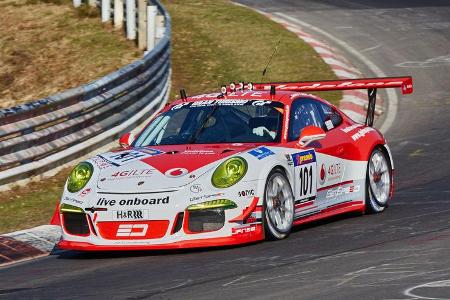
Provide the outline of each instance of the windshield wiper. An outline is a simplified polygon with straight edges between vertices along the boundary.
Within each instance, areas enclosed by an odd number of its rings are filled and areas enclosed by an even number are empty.
[[[204,129],[206,124],[209,119],[214,113],[217,109],[218,108],[217,104],[215,105],[214,105],[212,109],[203,120],[202,124],[201,125],[196,131],[193,137],[190,139],[189,144],[194,144],[200,134]]]

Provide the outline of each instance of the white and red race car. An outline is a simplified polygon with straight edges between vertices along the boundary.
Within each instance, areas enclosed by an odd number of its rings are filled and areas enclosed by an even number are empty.
[[[380,132],[372,127],[377,88],[400,88],[404,94],[412,92],[412,77],[397,77],[313,82],[246,84],[223,86],[221,92],[188,97],[182,92],[182,99],[168,105],[150,121],[134,140],[129,133],[120,138],[121,149],[101,154],[82,162],[75,167],[67,180],[61,200],[55,215],[62,227],[62,238],[58,245],[62,249],[85,250],[116,250],[161,249],[231,245],[259,241],[265,239],[283,239],[289,235],[292,226],[333,215],[354,211],[377,213],[385,209],[393,192],[393,161],[388,145]],[[366,124],[356,123],[329,102],[304,92],[340,89],[369,89],[369,103]]]

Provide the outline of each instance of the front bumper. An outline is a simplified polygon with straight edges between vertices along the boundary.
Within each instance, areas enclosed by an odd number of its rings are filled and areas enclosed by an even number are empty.
[[[167,250],[174,249],[197,248],[217,247],[224,246],[229,246],[241,244],[245,244],[257,242],[263,240],[263,230],[261,224],[257,224],[247,228],[252,228],[252,231],[248,233],[243,233],[227,237],[209,238],[188,240],[184,240],[176,242],[163,244],[139,245],[98,245],[87,242],[81,242],[66,240],[62,240],[57,244],[58,248],[66,250],[93,251],[123,251],[146,250]]]
[[[264,238],[261,220],[262,207],[257,205],[260,200],[257,196],[244,201],[240,201],[238,208],[226,210],[223,225],[220,229],[205,230],[201,232],[192,232],[189,225],[190,215],[189,211],[182,211],[178,208],[161,210],[142,220],[112,220],[110,210],[103,212],[94,212],[88,211],[84,214],[80,214],[79,219],[84,217],[86,220],[83,233],[74,234],[66,222],[66,215],[59,214],[63,235],[58,247],[62,249],[73,250],[94,251],[137,250],[195,248],[204,247],[225,246],[256,242]],[[177,224],[178,214],[184,214],[181,224]],[[75,228],[82,228],[78,224]]]

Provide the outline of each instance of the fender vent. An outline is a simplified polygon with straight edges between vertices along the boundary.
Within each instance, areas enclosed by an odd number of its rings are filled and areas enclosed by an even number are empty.
[[[173,227],[171,235],[181,230],[183,223],[184,216],[184,212],[181,212],[177,214],[174,226]]]

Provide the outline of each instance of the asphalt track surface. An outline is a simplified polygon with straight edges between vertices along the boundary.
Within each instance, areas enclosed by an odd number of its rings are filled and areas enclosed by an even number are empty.
[[[44,258],[0,269],[0,299],[71,299],[75,298],[120,299],[229,299],[233,298],[264,299],[450,299],[450,52],[450,1],[333,0],[287,1],[240,0],[245,4],[273,13],[278,12],[320,28],[357,50],[385,73],[392,76],[412,74],[415,82],[415,94],[404,97],[399,95],[398,113],[387,134],[396,163],[396,193],[389,209],[384,214],[340,217],[298,228],[286,240],[225,249],[194,251],[84,254],[75,252],[60,252]],[[365,63],[355,58],[354,63],[369,76],[373,75]],[[348,58],[353,57],[341,49]]]

